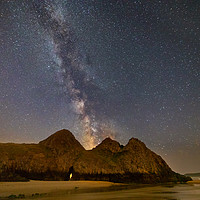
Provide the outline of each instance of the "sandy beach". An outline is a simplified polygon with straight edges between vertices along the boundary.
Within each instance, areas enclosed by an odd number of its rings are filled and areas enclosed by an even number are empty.
[[[11,195],[16,195],[23,194],[27,197],[34,196],[34,194],[39,194],[40,196],[49,195],[54,195],[58,193],[60,194],[65,193],[72,193],[75,191],[80,190],[78,191],[89,189],[97,189],[109,187],[113,186],[117,186],[121,185],[121,184],[102,181],[31,181],[29,182],[0,182],[0,197],[7,197]]]
[[[50,200],[80,200],[108,200],[112,199],[125,200],[132,198],[135,198],[141,200],[159,200],[163,199],[170,200],[199,200],[200,192],[200,181],[191,181],[187,184],[146,185],[128,185],[108,182],[100,181],[36,181],[32,181],[28,182],[0,182],[0,200],[13,199],[17,199],[21,196],[27,200],[35,199]]]

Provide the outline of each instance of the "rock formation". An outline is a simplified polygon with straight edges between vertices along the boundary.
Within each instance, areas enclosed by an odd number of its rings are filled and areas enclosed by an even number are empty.
[[[0,181],[22,181],[31,179],[40,180],[69,180],[70,173],[72,173],[72,180],[103,180],[117,182],[155,183],[162,182],[185,182],[191,179],[184,176],[173,172],[162,158],[147,148],[144,143],[135,138],[131,138],[126,146],[120,145],[117,141],[107,138],[95,148],[91,150],[85,150],[79,142],[75,138],[71,132],[67,130],[60,130],[38,144],[15,144],[11,143],[5,144],[4,143],[0,144]]]

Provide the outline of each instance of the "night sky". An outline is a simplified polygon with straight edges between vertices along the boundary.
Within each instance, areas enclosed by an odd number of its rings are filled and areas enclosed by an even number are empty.
[[[0,138],[0,142],[38,142],[60,129],[69,129],[86,149],[90,149],[101,142],[107,136],[117,140],[122,144],[126,144],[131,137],[135,137],[141,140],[151,149],[163,157],[173,170],[183,173],[188,172],[200,172],[200,31],[200,0],[159,0],[155,1],[139,0],[29,0],[0,0]]]

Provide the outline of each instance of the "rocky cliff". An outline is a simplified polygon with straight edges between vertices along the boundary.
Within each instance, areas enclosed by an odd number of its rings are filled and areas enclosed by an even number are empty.
[[[52,135],[38,144],[0,144],[0,181],[22,181],[31,179],[42,180],[69,180],[69,176],[72,172],[72,180],[104,180],[116,182],[129,182],[146,183],[171,182],[185,182],[191,179],[172,171],[162,158],[147,148],[144,143],[135,138],[131,138],[126,146],[120,145],[117,141],[107,138],[94,149],[86,151],[82,146],[75,138],[71,132],[67,130],[61,130]]]

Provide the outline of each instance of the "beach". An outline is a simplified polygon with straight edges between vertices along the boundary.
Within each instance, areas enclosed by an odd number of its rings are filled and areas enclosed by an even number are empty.
[[[149,200],[189,200],[200,200],[200,181],[191,181],[186,184],[173,184],[151,185],[130,185],[122,184],[100,181],[61,181],[32,181],[28,182],[0,182],[0,199],[13,199],[21,197],[27,199],[57,200],[97,200],[120,199],[124,200],[132,198],[134,199]]]
[[[0,198],[10,197],[8,196],[13,195],[19,196],[17,195],[22,194],[27,197],[38,196],[51,196],[73,193],[77,191],[87,190],[91,190],[95,189],[99,190],[113,186],[118,186],[123,184],[121,184],[103,181],[32,181],[34,180],[27,182],[0,182]]]

